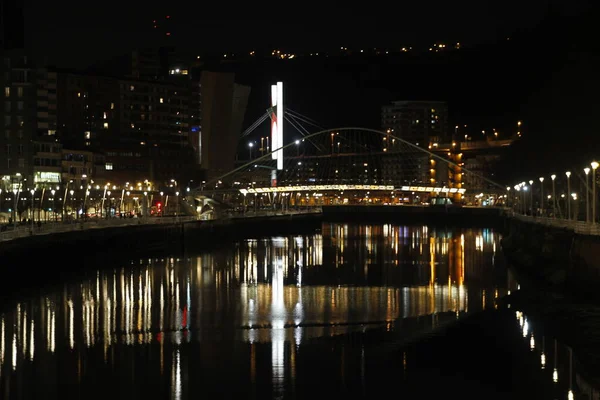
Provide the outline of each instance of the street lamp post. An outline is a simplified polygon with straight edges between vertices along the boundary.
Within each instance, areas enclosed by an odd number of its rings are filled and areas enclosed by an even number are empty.
[[[596,222],[596,183],[595,172],[600,164],[595,161],[591,163],[592,171],[592,223],[595,224]]]
[[[54,217],[54,221],[56,221],[56,217],[55,202],[55,196],[56,192],[53,188],[51,191],[51,193],[53,198],[52,201],[53,201],[52,206],[52,210]]]
[[[590,223],[589,202],[589,181],[588,176],[589,178],[590,167],[585,167],[584,170],[586,177],[586,223]]]
[[[68,180],[66,184],[65,189],[63,201],[62,220],[64,222],[66,211],[66,204],[68,196],[69,188],[69,184],[74,182],[72,181],[74,180]]]
[[[531,212],[531,216],[533,216],[535,207],[534,208],[533,191],[533,185],[534,181],[532,180],[529,181],[530,187],[530,200]]]
[[[166,205],[164,203],[164,192],[162,191],[160,192],[161,200],[161,217],[164,217],[164,212]]]
[[[14,226],[12,227],[16,230],[17,228],[17,219],[18,213],[17,209],[18,203],[18,195],[19,191],[17,189],[13,189],[14,200],[13,215],[14,215],[13,222]]]
[[[105,183],[103,195],[101,203],[101,219],[103,216],[104,210],[104,206],[106,195],[109,185]]]
[[[568,218],[566,219],[570,220],[572,219],[571,208],[571,192],[570,179],[571,173],[572,172],[568,171],[565,173],[567,177],[568,195],[567,198],[567,208]]]
[[[35,217],[34,208],[34,199],[35,189],[31,189],[30,191],[31,195],[31,230],[33,234],[34,224],[34,215]]]
[[[82,209],[84,221],[87,217],[87,199],[90,193],[90,190],[91,186],[87,185],[84,186],[85,191],[83,205]]]
[[[73,212],[74,203],[74,199],[73,197],[75,192],[74,190],[70,190],[69,192],[71,196],[71,209]],[[73,222],[75,218],[73,217],[72,217],[70,222],[72,223]]]
[[[540,205],[541,215],[543,218],[544,214],[544,208],[545,210],[544,203],[545,205],[544,198],[543,187],[544,177],[540,177],[539,180],[541,185],[540,186],[541,194],[540,201]]]
[[[124,201],[125,191],[125,187],[122,187],[121,200],[120,199],[119,210],[119,215],[122,219],[123,216],[124,210]]]
[[[248,144],[249,148],[249,160],[252,160],[252,153],[253,143],[251,142]]]
[[[522,214],[525,215],[526,215],[526,195],[525,191],[527,190],[526,187],[526,182],[522,182],[520,183],[522,198]]]
[[[178,190],[176,193],[176,221],[178,221],[179,217],[179,196],[180,192]]]
[[[552,189],[553,195],[552,193],[553,205],[553,218],[556,218],[556,202],[555,183],[556,176],[554,173],[552,176],[551,174],[552,184]]]

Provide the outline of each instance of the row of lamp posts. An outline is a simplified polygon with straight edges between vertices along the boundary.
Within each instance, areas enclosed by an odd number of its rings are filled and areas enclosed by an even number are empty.
[[[589,175],[592,171],[592,203],[591,207],[592,213],[591,218],[591,222],[595,224],[596,222],[596,170],[600,165],[598,162],[595,161],[590,164],[591,168],[587,167],[583,169],[586,177],[585,179],[586,199],[586,222],[590,223],[589,184]],[[571,203],[571,196],[575,201],[577,199],[576,195],[571,193],[571,185],[570,180],[572,173],[568,170],[565,174],[567,178],[567,219],[572,220]],[[530,180],[528,188],[525,181],[514,186],[515,191],[524,193],[530,190],[530,199],[532,211],[533,211],[533,188],[534,180]],[[552,186],[552,200],[553,217],[556,218],[557,213],[556,190],[555,181],[557,177],[554,173],[552,176],[551,174]],[[543,213],[544,207],[544,190],[543,183],[545,179],[544,177],[540,177],[541,207]],[[511,191],[511,188],[507,186],[507,191]],[[525,213],[525,207],[523,207],[523,212]],[[523,199],[525,199],[525,195],[523,195]]]

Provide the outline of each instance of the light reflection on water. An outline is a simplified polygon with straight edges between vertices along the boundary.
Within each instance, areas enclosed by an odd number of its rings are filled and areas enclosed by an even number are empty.
[[[387,225],[362,226],[342,224],[326,224],[320,234],[247,240],[230,249],[182,259],[172,258],[138,260],[127,265],[105,266],[87,280],[65,285],[64,290],[17,304],[13,311],[0,316],[0,392],[7,398],[35,398],[44,392],[44,398],[58,398],[65,382],[80,386],[90,399],[115,393],[120,384],[100,388],[102,379],[117,381],[128,375],[132,380],[120,385],[137,393],[141,373],[151,385],[150,398],[160,398],[163,391],[175,399],[187,398],[200,390],[194,381],[217,385],[200,371],[224,371],[240,381],[240,387],[264,387],[265,373],[269,376],[270,392],[279,398],[307,372],[296,365],[311,352],[300,352],[315,339],[344,335],[369,328],[385,327],[391,331],[398,321],[425,321],[418,318],[450,312],[459,315],[495,306],[495,299],[507,294],[506,270],[495,266],[499,236],[490,230],[453,230]],[[358,381],[364,381],[364,352],[362,348],[361,375]],[[23,384],[24,380],[41,384],[32,386]],[[225,360],[244,366],[236,369]]]
[[[517,327],[522,335],[524,344],[528,347],[538,361],[539,367],[543,372],[544,379],[548,382],[552,382],[555,388],[556,398],[568,400],[572,400],[576,398],[594,400],[600,399],[600,391],[587,379],[578,372],[574,365],[574,356],[572,348],[560,343],[554,338],[545,336],[536,332],[535,326],[523,312],[516,311],[515,315],[517,323]]]

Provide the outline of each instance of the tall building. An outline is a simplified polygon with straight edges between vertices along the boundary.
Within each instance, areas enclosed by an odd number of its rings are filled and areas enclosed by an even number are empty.
[[[105,179],[114,182],[142,181],[147,180],[160,184],[174,179],[185,180],[193,179],[194,154],[188,139],[191,127],[199,125],[200,111],[197,102],[192,101],[192,83],[180,84],[162,80],[139,80],[131,78],[116,78],[67,73],[59,73],[59,134],[66,147],[77,149],[84,149],[105,155]]]
[[[388,131],[394,135],[410,142],[426,147],[433,143],[446,143],[450,140],[450,136],[448,128],[448,110],[446,102],[434,101],[396,101],[389,105],[382,106],[382,119],[381,126],[384,131]]]
[[[201,76],[202,122],[201,129],[193,135],[193,141],[197,156],[197,160],[205,174],[204,179],[213,179],[234,169],[236,153],[244,117],[251,88],[234,82],[235,75],[231,73],[224,73],[203,71]]]
[[[3,59],[2,90],[2,105],[0,113],[0,174],[3,178],[4,186],[16,180],[26,182],[31,187],[34,183],[34,141],[54,142],[57,128],[57,78],[55,73],[44,68],[37,68],[26,54],[21,51],[5,52]]]

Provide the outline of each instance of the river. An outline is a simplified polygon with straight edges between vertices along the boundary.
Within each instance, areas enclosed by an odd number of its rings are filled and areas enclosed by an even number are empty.
[[[82,278],[73,278],[61,287],[11,305],[0,317],[0,399],[105,399],[288,398],[293,399],[341,396],[348,398],[371,398],[385,395],[436,398],[443,396],[495,399],[517,398],[542,399],[598,398],[595,391],[577,372],[570,349],[548,337],[519,311],[499,309],[496,300],[519,288],[503,260],[498,233],[490,229],[453,229],[422,226],[323,224],[320,230],[308,235],[256,238],[227,244],[214,251],[183,256],[132,260],[123,255],[122,261],[100,266]]]

